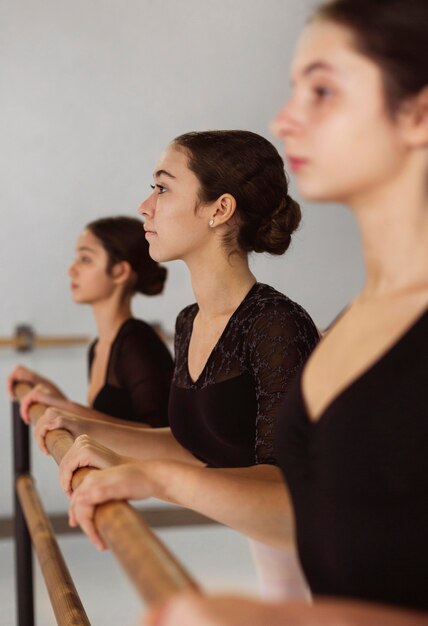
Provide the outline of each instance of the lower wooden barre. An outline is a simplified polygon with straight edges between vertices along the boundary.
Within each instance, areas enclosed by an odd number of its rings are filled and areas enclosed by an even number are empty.
[[[23,475],[16,480],[16,489],[35,551],[37,556],[50,598],[57,622],[59,626],[90,626],[90,624],[58,545],[51,525],[39,498],[31,476]]]
[[[163,602],[176,592],[186,589],[198,590],[198,585],[150,529],[139,514],[127,502],[109,502],[96,507],[94,520],[97,531],[116,556],[146,603],[150,605]],[[60,429],[48,432],[45,440],[47,448],[58,464],[73,443],[74,438],[68,431]],[[46,409],[43,405],[33,404],[29,412],[31,421],[34,425]],[[74,472],[72,484],[75,489],[87,473],[95,468],[82,468]],[[20,401],[32,387],[26,383],[18,383],[14,389],[16,397]]]

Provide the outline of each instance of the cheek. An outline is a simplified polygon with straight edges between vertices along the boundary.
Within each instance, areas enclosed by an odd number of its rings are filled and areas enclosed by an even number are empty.
[[[320,142],[314,159],[305,170],[298,174],[297,181],[299,191],[307,200],[317,201],[350,202],[353,195],[365,192],[393,181],[400,171],[403,160],[403,151],[397,148],[397,144],[391,134],[383,133],[379,128],[377,132],[372,129],[364,132],[338,135],[334,142],[330,141]]]
[[[158,234],[149,240],[149,253],[152,259],[159,262],[164,262],[188,258],[189,255],[204,247],[207,237],[211,234],[207,225],[204,221],[197,219],[193,216],[184,216],[171,225],[170,221],[164,224],[159,223],[156,227]]]
[[[87,268],[87,269],[84,273],[84,277],[82,271],[82,282],[89,288],[94,291],[103,291],[111,284],[111,280],[106,273],[104,269],[97,267]]]

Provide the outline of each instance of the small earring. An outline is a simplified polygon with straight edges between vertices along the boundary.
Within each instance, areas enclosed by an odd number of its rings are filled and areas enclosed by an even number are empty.
[[[214,218],[213,218],[209,220],[209,226],[212,227],[214,226],[215,222]]]

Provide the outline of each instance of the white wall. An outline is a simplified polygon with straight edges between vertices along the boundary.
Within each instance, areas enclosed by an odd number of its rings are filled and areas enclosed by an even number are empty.
[[[10,335],[16,323],[30,322],[40,334],[92,333],[94,329],[89,311],[70,302],[66,269],[72,257],[75,238],[85,223],[99,216],[118,213],[135,214],[140,201],[148,192],[152,169],[163,147],[181,132],[211,128],[246,128],[269,137],[268,123],[288,93],[288,65],[292,46],[314,0],[125,0],[0,0],[0,138],[2,149],[0,153],[0,335]],[[304,305],[321,327],[328,323],[360,287],[362,273],[355,225],[343,207],[305,207],[303,224],[289,253],[282,259],[263,256],[252,261],[259,280],[268,282]],[[25,363],[55,377],[75,399],[83,399],[85,382],[84,353],[81,349],[51,350],[26,356]],[[183,263],[172,263],[166,292],[162,297],[139,299],[135,312],[150,320],[158,320],[171,331],[177,311],[194,299]],[[49,509],[65,508],[56,491],[55,476],[43,459],[38,461],[39,482],[43,482]],[[4,415],[0,441],[5,477],[10,463],[7,398],[0,390],[0,407]],[[0,376],[3,380],[17,357],[9,350],[0,351]],[[10,511],[10,493],[6,478],[1,487],[0,515]]]

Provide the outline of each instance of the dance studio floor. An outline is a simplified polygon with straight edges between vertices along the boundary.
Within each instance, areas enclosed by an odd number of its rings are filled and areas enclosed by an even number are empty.
[[[233,590],[246,593],[256,593],[257,582],[248,547],[247,541],[236,533],[218,525],[209,525],[159,530],[156,532],[207,591],[222,590]],[[108,553],[99,553],[89,545],[86,539],[80,535],[64,535],[59,538],[60,545],[92,626],[137,626],[142,609],[142,603],[115,559]],[[11,540],[0,540],[0,626],[16,626],[14,588],[13,545]],[[56,622],[36,563],[36,626],[54,626]]]

